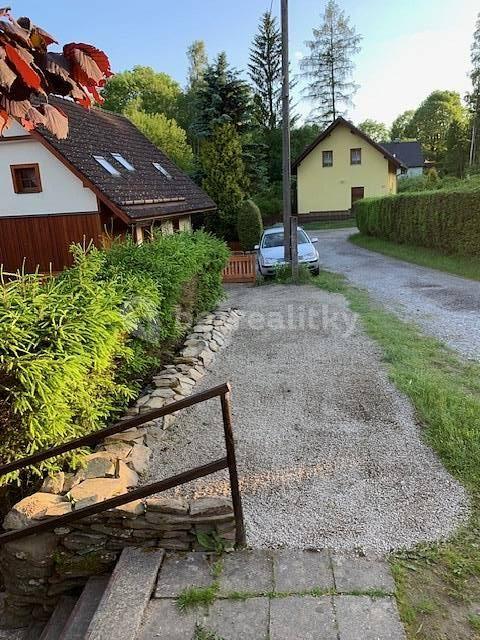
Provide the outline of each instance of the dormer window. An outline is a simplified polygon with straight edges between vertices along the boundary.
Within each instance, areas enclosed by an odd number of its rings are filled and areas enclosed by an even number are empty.
[[[39,169],[39,165],[37,163],[33,164],[27,164],[11,165],[11,172],[14,190],[15,193],[20,194],[38,193],[42,192],[42,188]]]
[[[124,158],[121,154],[112,152],[111,154],[114,159],[118,162],[126,169],[131,172],[135,171],[135,167]]]
[[[117,177],[121,175],[119,171],[104,157],[99,155],[93,155],[93,157],[107,172],[113,176]]]
[[[152,165],[168,179],[171,180],[172,178],[171,174],[159,163],[157,162],[153,162]]]

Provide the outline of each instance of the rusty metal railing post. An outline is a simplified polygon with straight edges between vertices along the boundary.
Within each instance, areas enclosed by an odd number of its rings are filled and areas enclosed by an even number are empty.
[[[246,537],[244,520],[237,467],[232,422],[232,418],[230,397],[231,385],[227,383],[228,390],[221,395],[221,402],[227,458],[233,506],[236,525],[236,536],[235,541],[237,546],[246,546]]]

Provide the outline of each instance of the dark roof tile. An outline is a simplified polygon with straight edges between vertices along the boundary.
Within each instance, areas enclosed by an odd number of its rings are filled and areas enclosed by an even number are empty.
[[[51,96],[48,100],[65,111],[69,119],[69,136],[61,141],[41,127],[37,130],[43,138],[59,152],[64,159],[86,178],[110,201],[132,219],[152,218],[198,211],[212,211],[216,209],[215,203],[185,172],[180,169],[159,149],[146,138],[126,117],[93,107],[89,111],[71,101]],[[121,175],[112,176],[94,159],[94,155],[103,156]],[[110,153],[120,153],[136,170],[128,171]],[[166,178],[152,163],[158,162],[173,178]]]
[[[380,145],[397,158],[407,167],[423,167],[424,163],[424,158],[420,143],[417,141],[407,141],[403,142],[382,142]]]

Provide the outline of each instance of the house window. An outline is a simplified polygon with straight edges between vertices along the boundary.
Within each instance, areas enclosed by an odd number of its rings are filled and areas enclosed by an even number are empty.
[[[107,160],[103,156],[97,155],[93,155],[93,158],[109,173],[113,176],[117,177],[121,175],[119,171]]]
[[[39,169],[39,164],[22,164],[20,165],[11,165],[11,171],[14,190],[16,194],[38,193],[42,191],[42,188]]]
[[[152,163],[154,167],[168,179],[171,180],[172,178],[171,174],[159,163],[158,162],[154,162]]]
[[[350,149],[350,164],[353,165],[360,165],[361,163],[361,148],[353,148],[355,149]]]
[[[322,163],[323,167],[329,167],[333,166],[333,151],[331,150],[327,150],[322,152]]]
[[[112,152],[111,154],[113,158],[129,171],[133,172],[135,170],[134,166],[123,157],[120,153],[116,153]]]
[[[173,228],[174,232],[179,232],[180,230],[180,223],[178,218],[175,218],[173,221]]]

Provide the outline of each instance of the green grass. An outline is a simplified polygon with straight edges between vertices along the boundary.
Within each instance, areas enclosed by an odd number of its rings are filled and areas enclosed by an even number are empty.
[[[323,221],[302,223],[301,225],[304,229],[308,231],[323,230],[334,229],[349,228],[356,227],[356,222],[355,218],[350,218],[345,220]]]
[[[480,280],[480,258],[478,257],[451,255],[444,255],[435,250],[422,247],[400,244],[378,238],[357,233],[351,236],[349,240],[356,245],[377,252],[412,263],[442,271],[474,280]]]
[[[471,519],[451,539],[443,543],[419,545],[413,549],[391,555],[391,564],[397,586],[396,595],[403,621],[406,625],[409,638],[418,640],[470,639],[478,621],[472,614],[471,603],[480,604],[480,366],[475,363],[467,363],[435,339],[425,336],[414,326],[401,320],[373,303],[365,292],[348,286],[342,276],[323,271],[313,283],[327,291],[344,294],[353,310],[358,313],[367,334],[381,346],[391,379],[412,401],[423,428],[424,439],[437,452],[445,466],[470,492],[472,508]]]
[[[194,609],[200,606],[208,607],[210,605],[216,600],[218,594],[219,588],[218,582],[213,582],[209,587],[189,587],[183,590],[177,597],[177,607],[182,611],[186,611],[190,609]]]

